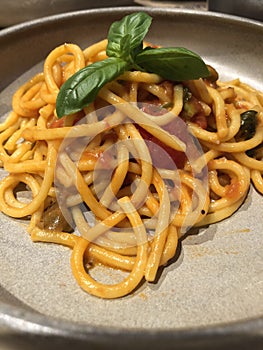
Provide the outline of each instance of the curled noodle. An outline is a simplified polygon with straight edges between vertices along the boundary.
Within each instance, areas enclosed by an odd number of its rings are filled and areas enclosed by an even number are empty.
[[[143,280],[150,282],[155,281],[159,267],[168,263],[175,255],[179,239],[189,228],[212,224],[230,216],[243,204],[252,182],[259,193],[263,194],[263,94],[238,80],[224,82],[201,79],[187,82],[176,82],[166,81],[156,74],[135,71],[127,72],[101,89],[95,101],[80,112],[58,119],[56,113],[55,102],[61,86],[67,79],[84,66],[105,58],[107,40],[103,40],[83,50],[75,44],[64,44],[54,49],[45,60],[43,71],[19,88],[13,97],[12,110],[7,118],[0,126],[0,162],[8,174],[0,183],[0,211],[13,218],[29,218],[28,231],[33,241],[49,242],[66,246],[72,249],[71,265],[73,274],[80,287],[92,295],[103,298],[118,298],[133,292]],[[109,284],[97,281],[90,273],[89,269],[96,264],[125,271],[129,274],[119,283]],[[257,113],[256,132],[247,139],[236,139],[241,127],[240,115],[250,109]],[[188,127],[188,131],[200,146],[198,153],[184,133],[174,133],[173,123],[179,119]],[[154,143],[165,152],[154,157]],[[93,219],[92,225],[86,216],[91,211]],[[59,198],[58,188],[63,188],[63,197]],[[27,196],[21,198],[17,195],[20,191]],[[187,151],[194,155],[190,162]],[[194,109],[194,113],[189,113],[188,107]],[[186,94],[190,95],[190,100],[186,102]]]

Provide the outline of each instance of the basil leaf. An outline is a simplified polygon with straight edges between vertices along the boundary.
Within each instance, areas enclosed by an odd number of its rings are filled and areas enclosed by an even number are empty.
[[[56,103],[56,110],[59,118],[65,115],[68,115],[79,111],[90,103],[94,101],[100,89],[107,83],[113,80],[130,68],[129,63],[119,58],[113,57],[97,62],[85,67],[77,72],[66,81],[62,86],[58,95]]]
[[[138,12],[126,16],[119,21],[113,23],[110,28],[108,35],[108,43],[106,51],[109,58],[92,64],[77,72],[63,84],[58,95],[56,104],[57,114],[59,118],[65,115],[71,114],[81,110],[95,99],[100,89],[107,83],[113,80],[126,71],[131,69],[135,69],[161,75],[165,79],[177,81],[193,79],[197,79],[201,77],[208,77],[210,73],[206,65],[200,56],[191,51],[184,48],[171,47],[169,48],[147,48],[143,50],[143,41],[151,24],[152,18],[144,12]]]
[[[168,47],[163,48],[147,48],[137,55],[135,59],[136,64],[140,66],[143,69],[148,72],[155,73],[163,77],[163,78],[175,81],[197,79],[201,77],[205,77],[211,75],[206,65],[200,56],[193,52],[187,49],[179,47],[178,48]]]
[[[149,15],[144,12],[136,12],[138,13],[133,13],[124,17],[119,21],[114,22],[111,26],[109,30],[108,37],[108,43],[106,51],[107,55],[111,57],[116,57],[124,59],[130,61],[132,61],[135,55],[139,53],[142,49],[142,44],[151,24],[152,19]]]

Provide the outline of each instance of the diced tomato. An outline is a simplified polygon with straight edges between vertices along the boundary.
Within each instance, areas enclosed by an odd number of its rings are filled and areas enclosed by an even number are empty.
[[[66,116],[63,117],[59,119],[55,119],[49,124],[49,128],[57,128],[64,127],[65,123],[65,120]]]
[[[196,114],[192,119],[191,117],[191,122],[195,123],[196,124],[203,129],[207,129],[207,119],[205,115],[203,114]]]
[[[61,117],[63,118],[58,118],[54,117],[54,118],[49,125],[49,128],[58,128],[68,126],[76,125],[83,117],[83,115],[81,114],[74,114],[76,115],[66,116]]]
[[[150,101],[152,102],[146,101],[148,102],[144,103],[141,109],[143,112],[153,116],[160,116],[165,114],[166,112],[167,114],[167,110],[161,106],[162,105],[156,103],[155,105],[154,101]],[[157,101],[159,101],[158,99]]]
[[[143,139],[151,141],[147,143],[151,157],[152,157],[153,165],[158,168],[173,169],[176,167],[182,169],[185,163],[186,157],[185,153],[176,150],[166,145],[161,141],[140,126],[136,125]]]
[[[173,98],[173,92],[174,84],[173,82],[168,80],[164,80],[164,81],[160,83],[160,86],[164,88],[165,90],[165,92],[169,100],[172,100]]]

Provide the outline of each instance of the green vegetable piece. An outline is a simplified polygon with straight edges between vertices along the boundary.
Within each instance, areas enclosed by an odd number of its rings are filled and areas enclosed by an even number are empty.
[[[191,99],[192,95],[191,91],[186,87],[184,87],[183,90],[183,102],[185,103],[189,101]]]
[[[240,121],[241,125],[239,130],[235,137],[236,141],[242,141],[250,139],[254,136],[256,132],[257,122],[257,111],[253,110],[248,110],[240,115]]]
[[[109,30],[108,37],[108,43],[106,51],[107,55],[112,57],[116,57],[124,59],[128,61],[133,61],[135,55],[141,51],[142,47],[143,41],[148,31],[152,21],[152,19],[149,15],[144,12],[137,12],[124,17],[119,21],[114,22],[111,26]]]
[[[115,57],[110,58],[97,62],[85,67],[77,72],[72,76],[63,84],[57,97],[56,106],[57,114],[59,118],[65,115],[71,114],[79,111],[90,103],[94,101],[100,89],[108,82],[113,80],[126,71],[129,67],[126,61]]]
[[[154,73],[158,74],[164,78],[175,81],[180,81],[184,80],[197,79],[201,77],[206,77],[210,75],[210,73],[206,65],[200,56],[193,52],[187,49],[183,48],[166,47],[164,48],[147,48],[140,53],[136,57],[136,64],[138,65],[148,72]]]
[[[188,101],[184,103],[183,109],[187,118],[191,118],[196,114],[197,114],[198,111],[196,103],[195,103],[192,101]]]

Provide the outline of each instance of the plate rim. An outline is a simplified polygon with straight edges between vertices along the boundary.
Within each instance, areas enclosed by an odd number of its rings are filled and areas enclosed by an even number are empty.
[[[65,339],[69,337],[77,341],[91,341],[97,337],[102,337],[100,341],[107,341],[112,343],[121,335],[123,341],[129,341],[126,346],[131,346],[131,342],[134,336],[137,341],[155,341],[168,338],[171,341],[185,341],[188,339],[191,343],[201,339],[210,338],[212,342],[216,339],[220,342],[225,345],[230,341],[252,341],[254,340],[263,342],[263,316],[258,318],[251,318],[246,320],[236,321],[205,326],[200,326],[181,329],[153,329],[131,328],[112,326],[95,326],[73,322],[41,314],[35,311],[28,311],[19,306],[14,306],[7,303],[0,302],[0,325],[4,326],[18,333],[26,335],[31,334],[47,338],[56,336]]]
[[[55,14],[37,18],[8,26],[9,27],[0,28],[0,37],[11,35],[15,33],[25,29],[37,27],[39,25],[47,24],[61,19],[65,19],[82,16],[83,15],[85,16],[90,14],[94,14],[98,15],[108,13],[117,13],[121,14],[124,12],[128,13],[138,11],[144,11],[149,12],[153,14],[172,14],[195,15],[215,18],[221,20],[234,22],[245,25],[252,26],[257,26],[263,30],[263,22],[258,20],[230,14],[207,10],[190,9],[188,8],[183,9],[170,7],[162,8],[164,7],[130,6],[115,6],[117,7],[96,8],[63,12]]]

